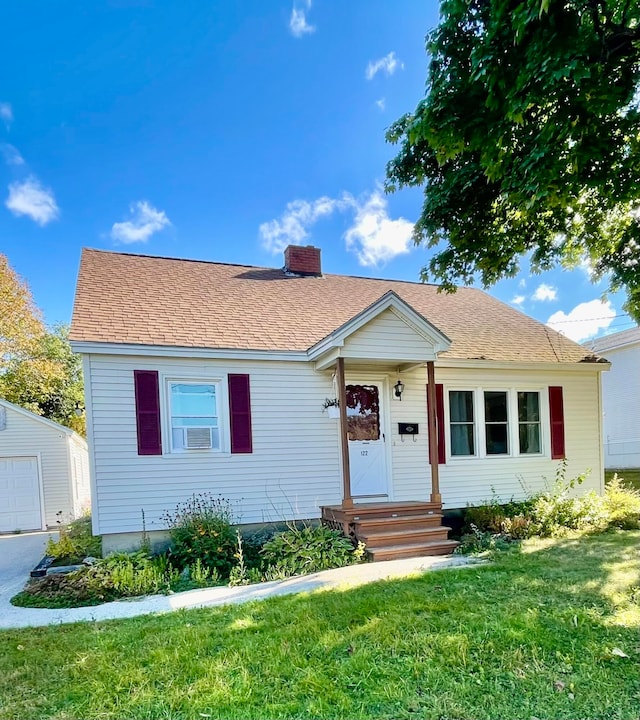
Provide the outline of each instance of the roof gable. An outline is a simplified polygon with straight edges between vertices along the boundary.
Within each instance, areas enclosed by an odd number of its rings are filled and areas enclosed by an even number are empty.
[[[1,398],[0,399],[0,406],[24,416],[30,419],[38,422],[49,427],[54,430],[64,433],[69,436],[73,436],[74,435],[81,439],[79,435],[69,428],[49,419],[36,414],[22,407]]]
[[[377,345],[376,357],[400,362],[433,360],[439,352],[447,350],[451,344],[450,340],[393,291],[388,291],[374,303],[359,313],[318,343],[308,350],[309,359],[317,360],[334,350],[338,351],[332,354],[347,357],[371,357],[371,347]],[[388,339],[393,336],[395,341],[391,344]],[[380,344],[387,346],[380,352]],[[386,336],[386,341],[380,336]]]

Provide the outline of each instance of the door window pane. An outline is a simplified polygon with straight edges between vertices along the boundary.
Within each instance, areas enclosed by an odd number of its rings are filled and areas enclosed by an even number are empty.
[[[509,454],[508,431],[508,412],[507,393],[503,391],[484,391],[485,425],[486,449],[487,455]]]
[[[380,439],[380,412],[378,387],[373,385],[346,385],[346,407],[348,438],[353,441],[374,441]]]
[[[452,456],[468,456],[475,455],[474,436],[475,438],[474,425],[473,391],[449,391],[449,403],[451,450]]]
[[[535,392],[518,392],[519,447],[520,454],[539,454],[541,451],[539,397],[539,393]]]

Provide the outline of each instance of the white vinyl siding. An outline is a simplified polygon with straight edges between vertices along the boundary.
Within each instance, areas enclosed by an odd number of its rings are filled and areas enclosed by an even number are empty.
[[[604,417],[604,433],[605,467],[612,469],[629,469],[640,468],[640,342],[624,347],[599,351],[611,364],[610,371],[603,374],[602,387],[602,394]]]
[[[196,360],[89,355],[86,362],[90,369],[86,382],[92,408],[96,506],[93,517],[101,533],[137,532],[141,530],[142,510],[148,531],[164,529],[160,515],[194,493],[207,491],[230,499],[241,523],[279,522],[287,519],[319,517],[319,505],[341,502],[342,497],[338,424],[322,412],[322,401],[335,394],[330,373],[316,373],[310,363],[245,361]],[[165,451],[162,456],[139,456],[137,452],[133,370],[158,370],[162,386],[168,378],[200,380],[211,376],[221,378],[222,404],[226,407],[226,377],[229,372],[250,374],[253,452],[244,454],[196,452],[170,454],[165,443],[168,427],[163,424],[163,444]],[[166,393],[160,393],[162,418],[168,417]]]
[[[0,431],[0,457],[30,456],[38,458],[40,465],[44,506],[45,526],[55,527],[58,520],[67,522],[77,516],[74,489],[75,476],[72,455],[85,456],[80,458],[80,472],[84,473],[80,479],[82,499],[78,502],[85,505],[89,504],[86,490],[88,482],[86,443],[81,438],[43,421],[35,416],[6,407],[6,428]]]
[[[345,340],[344,346],[340,353],[344,358],[360,359],[367,361],[374,357],[376,361],[385,360],[392,361],[396,358],[402,358],[406,361],[413,360],[419,362],[433,355],[433,345],[420,335],[417,334],[415,329],[389,309],[382,313]]]
[[[242,524],[320,517],[319,506],[339,503],[343,497],[340,463],[339,422],[321,411],[324,399],[336,395],[330,372],[315,372],[312,363],[277,361],[239,361],[86,355],[88,404],[92,409],[96,507],[93,514],[100,533],[140,532],[143,510],[147,531],[163,530],[160,516],[193,493],[207,491],[230,499]],[[550,459],[548,417],[548,385],[563,385],[564,393],[566,446],[569,478],[591,467],[591,475],[581,489],[602,488],[598,386],[597,372],[449,369],[436,367],[436,382],[444,384],[445,406],[448,389],[509,390],[511,446],[518,448],[517,391],[540,391],[542,451],[541,455],[450,458],[450,436],[447,428],[447,463],[440,466],[440,484],[445,508],[462,507],[492,498],[492,488],[500,498],[522,497],[552,482],[560,462]],[[158,370],[162,384],[169,378],[220,378],[222,390],[226,390],[226,373],[247,373],[250,377],[253,437],[253,454],[191,453],[142,456],[137,455],[133,370]],[[424,367],[400,374],[405,387],[401,402],[393,398],[393,385],[397,379],[396,367],[363,364],[353,369],[347,360],[347,380],[382,382],[387,415],[382,419],[390,474],[389,496],[392,501],[428,499],[431,491],[426,408],[427,371]],[[397,430],[400,423],[419,423],[419,432],[414,436],[401,436]],[[162,416],[167,417],[166,397],[161,393]]]

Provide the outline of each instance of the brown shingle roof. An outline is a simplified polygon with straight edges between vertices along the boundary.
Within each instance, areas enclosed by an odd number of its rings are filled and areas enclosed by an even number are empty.
[[[573,363],[583,361],[592,353],[540,323],[479,290],[461,287],[456,294],[438,293],[436,285],[335,275],[319,277],[288,277],[283,270],[116,253],[85,249],[82,254],[70,338],[75,341],[229,349],[303,352],[392,290],[452,340],[451,348],[440,357],[505,361]]]

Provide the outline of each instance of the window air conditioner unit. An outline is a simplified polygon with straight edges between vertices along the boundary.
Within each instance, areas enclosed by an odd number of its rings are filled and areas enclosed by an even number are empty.
[[[212,427],[188,427],[184,429],[184,447],[188,449],[208,449],[212,448]]]

